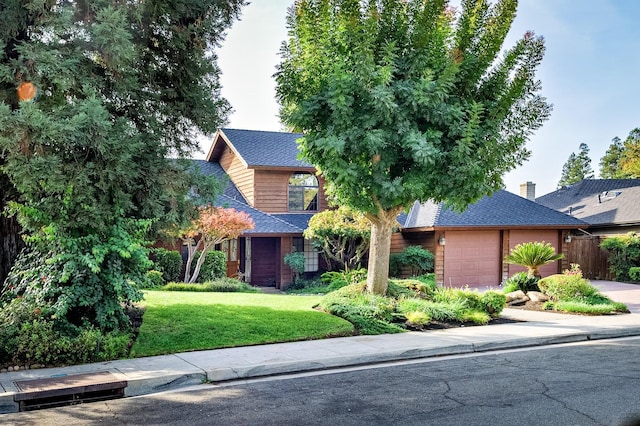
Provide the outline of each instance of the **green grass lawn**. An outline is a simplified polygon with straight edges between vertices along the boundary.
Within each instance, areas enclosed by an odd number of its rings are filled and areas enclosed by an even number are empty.
[[[242,293],[210,293],[146,291],[143,304],[146,308],[139,334],[131,350],[131,357],[140,357],[188,351],[302,340],[351,335],[353,331],[353,325],[343,319],[312,309],[320,300],[322,296],[300,296]]]

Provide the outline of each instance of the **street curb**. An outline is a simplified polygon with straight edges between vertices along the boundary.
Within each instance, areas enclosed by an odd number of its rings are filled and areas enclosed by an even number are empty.
[[[214,366],[206,367],[198,366],[194,360],[203,355],[196,352],[117,361],[91,365],[85,365],[74,368],[75,372],[105,370],[112,372],[128,382],[128,386],[125,390],[125,397],[145,395],[169,390],[173,390],[209,382],[214,383],[270,376],[316,371],[344,367],[351,367],[398,361],[435,358],[447,356],[480,353],[487,353],[503,350],[538,347],[595,340],[640,336],[640,326],[634,326],[627,328],[622,327],[593,329],[586,331],[527,337],[486,340],[461,334],[453,337],[451,342],[440,347],[434,346],[384,350],[372,346],[369,352],[331,356],[320,358],[294,359],[281,356],[272,359],[232,367]],[[18,405],[13,399],[18,390],[12,380],[0,380],[0,390],[5,390],[0,396],[0,414],[18,412]],[[28,370],[28,375],[37,376],[40,370]],[[455,343],[455,340],[464,340],[464,343]]]

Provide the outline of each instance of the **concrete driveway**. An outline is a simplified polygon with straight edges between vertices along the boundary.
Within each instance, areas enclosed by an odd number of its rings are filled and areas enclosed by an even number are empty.
[[[640,313],[640,284],[629,284],[610,281],[593,280],[590,282],[600,290],[600,291],[611,299],[617,302],[625,303],[630,311],[633,313]]]

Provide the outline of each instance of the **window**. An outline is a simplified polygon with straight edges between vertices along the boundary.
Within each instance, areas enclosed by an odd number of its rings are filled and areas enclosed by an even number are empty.
[[[303,238],[297,237],[293,237],[293,247],[296,252],[300,252],[304,253],[305,263],[305,267],[304,272],[318,272],[318,252],[313,245],[311,240],[307,240]]]
[[[289,186],[288,203],[289,211],[318,211],[318,179],[311,173],[298,172],[293,174],[289,180]]]

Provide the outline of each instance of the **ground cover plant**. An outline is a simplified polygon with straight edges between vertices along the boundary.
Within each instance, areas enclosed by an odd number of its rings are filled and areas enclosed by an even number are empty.
[[[432,273],[417,279],[390,279],[386,296],[372,294],[366,291],[366,282],[362,282],[348,285],[326,295],[319,304],[322,309],[332,314],[346,319],[354,325],[359,333],[366,334],[396,333],[411,329],[438,328],[454,325],[473,324],[477,325],[486,324],[493,318],[498,318],[506,303],[506,295],[495,291],[488,291],[484,293],[463,289],[437,287]]]
[[[160,289],[164,291],[175,291],[198,292],[231,292],[254,293],[259,292],[259,289],[239,280],[227,277],[223,277],[215,280],[207,281],[203,283],[191,283],[175,282],[169,283]]]
[[[538,282],[538,286],[543,293],[550,297],[550,301],[546,302],[542,307],[546,310],[551,310],[576,313],[600,315],[603,314],[610,314],[618,312],[628,312],[627,306],[622,303],[615,302],[599,292],[588,280],[584,279],[580,270],[574,267],[573,270],[569,270],[562,274],[557,274],[546,277],[542,279]]]
[[[188,351],[323,338],[353,335],[354,327],[343,319],[312,309],[320,300],[321,296],[298,296],[240,293],[213,293],[146,291],[145,299],[142,303],[146,309],[138,337],[131,350],[131,356],[140,357]]]
[[[613,301],[599,292],[597,288],[582,276],[582,272],[577,264],[572,264],[570,269],[561,274],[556,274],[540,279],[529,276],[525,273],[516,273],[505,282],[503,292],[507,294],[519,290],[525,293],[532,291],[540,291],[550,299],[544,303],[531,301],[521,302],[523,308],[533,310],[551,310],[561,312],[598,315],[628,312],[626,305]]]

